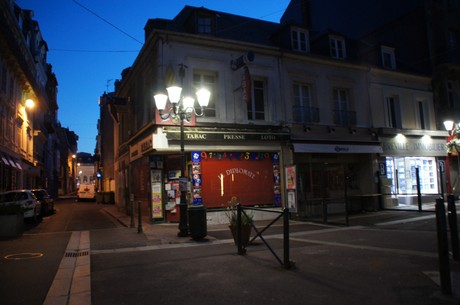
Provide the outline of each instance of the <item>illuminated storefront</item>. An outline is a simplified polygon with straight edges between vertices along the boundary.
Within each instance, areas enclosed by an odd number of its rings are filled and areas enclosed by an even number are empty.
[[[424,199],[424,203],[430,202],[434,202],[434,198],[442,192],[439,168],[439,161],[446,158],[445,139],[432,137],[427,135],[421,136],[406,136],[399,134],[391,137],[385,137],[381,139],[383,151],[380,161],[380,176],[382,187],[382,192],[386,197],[386,207],[391,207],[397,205],[416,205],[417,201],[416,197],[418,193],[417,175],[418,175],[420,191]],[[392,200],[388,199],[391,195]]]

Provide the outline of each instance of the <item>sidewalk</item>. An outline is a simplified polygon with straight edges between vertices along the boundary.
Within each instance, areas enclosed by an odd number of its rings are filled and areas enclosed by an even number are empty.
[[[130,249],[125,252],[118,249],[94,252],[95,267],[92,273],[92,282],[95,288],[104,287],[93,291],[93,300],[97,305],[116,304],[122,300],[127,304],[147,304],[149,300],[158,299],[159,304],[179,304],[188,299],[201,304],[251,304],[255,305],[280,304],[302,304],[306,302],[313,304],[393,304],[398,305],[415,304],[432,305],[457,304],[460,297],[459,263],[451,261],[453,296],[444,296],[441,291],[435,246],[435,214],[430,212],[380,211],[351,215],[350,226],[294,221],[290,223],[291,256],[296,262],[296,267],[287,272],[280,268],[260,240],[248,248],[248,254],[244,256],[237,255],[227,225],[208,225],[208,236],[204,239],[209,242],[197,242],[188,237],[177,237],[178,224],[157,223],[153,224],[145,217],[142,223],[142,233],[150,243],[158,245]],[[118,211],[116,207],[107,205],[102,209],[130,229],[131,218]],[[281,226],[263,234],[279,251],[282,241]],[[123,265],[123,278],[119,277],[116,270],[107,273],[110,258]],[[144,251],[155,249],[162,249],[158,256],[143,255]],[[174,283],[174,294],[166,283]],[[135,217],[133,231],[137,230],[138,223]],[[174,247],[187,247],[178,252]],[[113,284],[109,287],[104,285],[108,280]]]

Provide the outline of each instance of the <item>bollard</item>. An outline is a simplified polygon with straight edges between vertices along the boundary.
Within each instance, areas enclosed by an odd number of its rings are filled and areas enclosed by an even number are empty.
[[[416,172],[416,179],[417,185],[416,183],[417,190],[417,194],[418,210],[421,211],[422,211],[422,199],[421,192],[420,175],[420,171],[419,167],[417,167],[415,168]]]
[[[452,195],[448,195],[447,199],[448,215],[448,221],[450,230],[451,240],[452,252],[453,260],[458,261],[460,260],[459,249],[458,224],[457,226],[457,215],[455,203],[455,197]]]
[[[285,208],[283,212],[283,236],[284,256],[284,268],[286,269],[290,269],[291,267],[290,255],[289,234],[289,209]]]
[[[134,228],[135,227],[134,216],[134,202],[132,199],[130,202],[130,207],[131,215],[130,215],[131,217],[130,228]]]
[[[242,236],[242,208],[240,204],[237,204],[237,243],[238,253],[239,255],[243,255],[247,252],[246,251],[243,247]]]
[[[447,234],[446,217],[444,202],[442,198],[439,199],[436,199],[436,225],[437,229],[438,249],[439,268],[442,293],[448,295],[452,294],[450,271]]]
[[[142,224],[141,207],[141,201],[138,201],[138,233],[142,233],[143,231]]]

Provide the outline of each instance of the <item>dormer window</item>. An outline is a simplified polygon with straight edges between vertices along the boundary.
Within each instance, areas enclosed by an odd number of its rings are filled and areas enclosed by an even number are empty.
[[[309,52],[309,35],[308,31],[300,29],[292,29],[291,32],[291,39],[292,49],[297,51],[304,52]]]
[[[211,14],[200,12],[202,13],[198,13],[197,18],[197,32],[201,34],[208,34],[213,33],[213,19]]]
[[[396,69],[396,65],[394,48],[386,47],[387,46],[383,46],[382,45],[381,50],[382,68],[392,69]]]
[[[346,57],[346,51],[345,42],[344,38],[339,36],[331,35],[329,38],[330,53],[331,57],[338,59],[345,59]]]

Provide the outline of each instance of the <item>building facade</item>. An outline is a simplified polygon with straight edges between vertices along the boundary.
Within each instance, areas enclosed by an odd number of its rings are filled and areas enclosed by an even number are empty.
[[[389,25],[403,16],[420,13],[419,5],[399,7],[400,12],[372,24],[365,33],[354,30],[366,28],[364,23],[348,28],[340,24],[322,27],[321,13],[325,14],[326,6],[316,1],[297,1],[293,0],[278,24],[205,9],[187,6],[172,20],[150,19],[145,26],[145,44],[132,66],[124,71],[113,95],[117,99],[112,108],[116,201],[120,209],[128,210],[130,200],[141,201],[145,210],[154,220],[179,221],[181,147],[184,143],[189,204],[204,204],[208,210],[208,221],[221,221],[221,209],[234,195],[241,204],[274,208],[289,206],[299,218],[314,217],[321,214],[351,210],[374,209],[414,203],[414,184],[416,171],[424,194],[436,197],[444,190],[438,165],[447,158],[444,145],[447,132],[439,129],[439,116],[431,66],[410,65],[403,60],[407,47],[388,40]],[[174,83],[190,93],[205,85],[211,92],[211,100],[203,116],[193,116],[184,123],[184,138],[182,142],[179,124],[155,107],[153,96]],[[355,22],[371,22],[364,18]]]
[[[45,188],[53,197],[58,195],[62,177],[68,174],[61,175],[61,166],[60,139],[58,132],[61,127],[57,118],[58,109],[57,96],[57,90],[58,82],[51,65],[47,63],[48,46],[41,34],[38,22],[34,20],[32,11],[23,9],[16,5],[14,1],[9,0],[0,2],[0,151],[0,191],[15,189],[32,188]],[[77,149],[71,145],[70,149]]]

